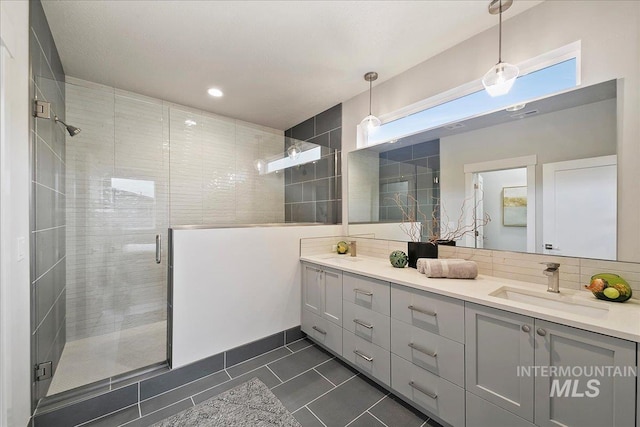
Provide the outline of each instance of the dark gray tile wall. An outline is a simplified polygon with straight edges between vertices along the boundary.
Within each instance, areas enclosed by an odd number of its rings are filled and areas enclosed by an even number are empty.
[[[52,361],[54,373],[66,342],[66,266],[65,171],[65,137],[64,128],[52,120],[32,118],[31,163],[32,184],[31,207],[31,275],[32,361],[34,365],[41,362]],[[30,5],[30,52],[31,72],[30,99],[51,102],[51,117],[56,116],[65,121],[65,74],[40,0],[31,0]],[[32,382],[34,402],[46,395],[51,380]]]
[[[435,209],[439,201],[440,194],[439,189],[440,162],[439,155],[440,140],[433,140],[380,153],[380,209],[379,214],[380,221],[392,222],[402,220],[402,214],[393,197],[398,193],[405,204],[409,202],[408,195],[417,200],[417,208],[431,220],[432,215],[438,216],[439,210]]]
[[[342,223],[341,184],[341,151],[342,103],[333,107],[314,116],[285,131],[285,137],[311,142],[323,146],[323,155],[321,159],[314,162],[285,170],[285,222],[314,222],[328,224]]]

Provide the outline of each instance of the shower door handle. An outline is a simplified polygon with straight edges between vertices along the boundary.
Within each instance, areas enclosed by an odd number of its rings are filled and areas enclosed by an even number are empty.
[[[157,234],[156,237],[156,245],[155,262],[158,264],[162,263],[161,262],[162,247],[161,238],[161,234]]]

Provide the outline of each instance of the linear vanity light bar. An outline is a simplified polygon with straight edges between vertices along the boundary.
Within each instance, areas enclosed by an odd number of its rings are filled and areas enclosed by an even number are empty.
[[[280,157],[271,160],[267,160],[266,164],[263,170],[260,171],[260,174],[268,174],[291,167],[319,160],[322,155],[321,150],[321,146],[311,143],[300,143],[300,153],[294,158],[288,156]]]

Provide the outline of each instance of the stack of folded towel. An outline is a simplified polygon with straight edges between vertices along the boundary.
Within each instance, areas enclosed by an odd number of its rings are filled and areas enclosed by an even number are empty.
[[[478,274],[478,268],[475,262],[462,259],[439,259],[421,258],[417,260],[417,271],[428,276],[426,277],[439,278],[472,279],[476,278]]]

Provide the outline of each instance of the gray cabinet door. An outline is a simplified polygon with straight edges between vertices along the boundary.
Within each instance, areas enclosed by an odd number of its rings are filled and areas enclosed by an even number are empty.
[[[323,300],[322,317],[338,325],[342,326],[342,303],[343,299],[342,278],[342,273],[337,271],[323,269],[320,274],[321,278]]]
[[[322,316],[322,302],[323,298],[322,293],[322,284],[320,278],[321,269],[320,269],[308,264],[302,264],[302,290],[303,308],[318,316]]]
[[[536,400],[535,424],[542,427],[551,426],[601,427],[606,426],[614,427],[633,426],[635,422],[635,396],[636,378],[632,376],[614,375],[595,371],[596,367],[618,367],[622,369],[636,365],[636,343],[536,319],[535,352],[536,365],[550,368],[547,375],[538,375],[535,380]],[[568,376],[563,375],[562,368],[571,369]],[[556,370],[555,376],[552,369]]]
[[[534,318],[469,303],[465,303],[465,327],[466,339],[465,343],[466,389],[478,396],[533,423],[534,409],[534,377],[517,375],[520,366],[534,366]]]

